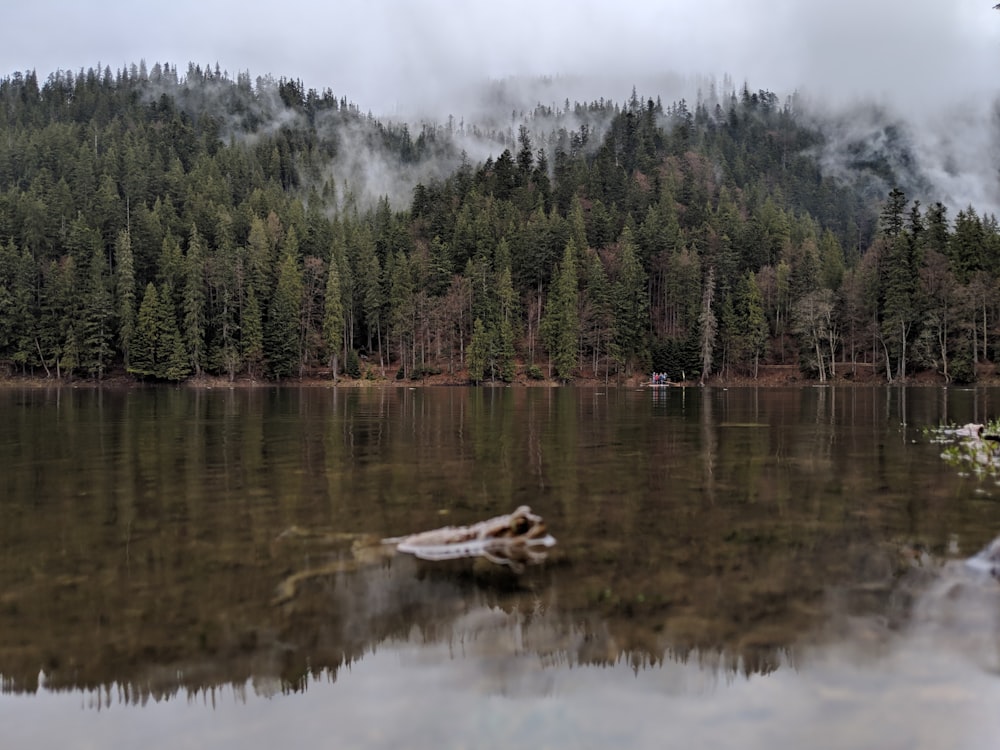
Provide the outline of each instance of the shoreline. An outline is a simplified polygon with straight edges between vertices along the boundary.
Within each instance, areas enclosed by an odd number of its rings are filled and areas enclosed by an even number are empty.
[[[245,376],[233,379],[223,376],[197,376],[179,382],[145,381],[123,373],[116,373],[102,379],[85,378],[59,379],[52,377],[25,375],[8,375],[0,377],[0,388],[46,389],[50,388],[137,389],[166,387],[209,390],[213,389],[304,388],[407,388],[448,387],[491,388],[621,388],[663,390],[697,387],[728,388],[874,387],[879,386],[940,387],[1000,387],[994,366],[988,365],[975,383],[955,385],[936,373],[918,373],[901,383],[890,383],[879,377],[858,378],[839,376],[823,382],[805,377],[800,373],[768,373],[759,378],[712,376],[703,385],[696,380],[674,381],[667,385],[652,386],[646,376],[610,379],[587,377],[576,378],[566,385],[551,379],[533,380],[523,376],[511,382],[483,382],[475,385],[459,375],[438,375],[415,380],[399,380],[388,378],[339,378],[335,381],[328,377],[314,375],[278,380],[258,379]]]

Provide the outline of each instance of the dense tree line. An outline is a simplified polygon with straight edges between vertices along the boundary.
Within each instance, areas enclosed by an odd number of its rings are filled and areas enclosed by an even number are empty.
[[[787,100],[746,89],[670,104],[639,97],[535,109],[505,131],[427,124],[414,139],[406,125],[382,123],[329,91],[305,90],[300,82],[228,75],[207,69],[145,66],[54,74],[41,84],[32,72],[0,79],[0,364],[21,373],[101,378],[121,367],[141,378],[179,380],[201,374],[279,378],[329,370],[332,376],[415,377],[446,371],[466,373],[470,380],[617,375],[653,369],[675,377],[755,376],[762,363],[794,364],[821,380],[861,365],[895,380],[926,368],[964,382],[975,378],[975,364],[992,359],[999,308],[998,222],[968,206],[951,220],[941,203],[925,208],[894,189],[877,206],[861,191],[824,176],[812,154],[822,138]],[[420,181],[408,206],[360,199],[336,167],[345,150],[361,148],[398,168],[453,161],[458,167]],[[497,155],[475,164],[461,153],[469,137],[490,140]]]

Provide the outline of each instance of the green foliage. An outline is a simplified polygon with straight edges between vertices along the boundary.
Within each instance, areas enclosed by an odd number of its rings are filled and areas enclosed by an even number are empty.
[[[261,309],[253,286],[248,286],[245,293],[245,299],[241,309],[238,324],[240,337],[238,347],[231,336],[224,336],[221,351],[223,359],[222,366],[232,378],[237,368],[232,365],[237,363],[252,377],[258,376],[261,372],[264,356],[264,335]]]
[[[269,370],[274,377],[285,377],[298,373],[301,363],[300,325],[299,319],[303,290],[301,269],[299,265],[297,241],[293,229],[285,240],[274,294],[272,298],[265,330],[265,341]]]
[[[953,383],[960,385],[967,385],[976,382],[977,378],[971,356],[967,354],[958,354],[950,361],[949,372]]]
[[[114,332],[114,310],[110,277],[103,247],[95,235],[91,242],[92,249],[87,276],[83,288],[82,304],[78,323],[80,364],[90,376],[100,379],[111,360]]]
[[[203,241],[196,228],[192,228],[184,265],[183,316],[183,335],[191,366],[195,374],[201,374],[205,353],[206,325],[206,306],[205,267]]]
[[[299,83],[261,77],[257,87],[191,66],[186,77],[163,65],[147,75],[57,72],[40,85],[32,74],[0,78],[0,361],[26,372],[99,376],[118,364],[145,378],[185,377],[184,372],[283,377],[327,364],[334,371],[358,349],[409,375],[468,367],[474,379],[513,379],[518,354],[531,363],[544,346],[559,379],[615,367],[626,373],[650,366],[679,378],[726,365],[750,373],[762,361],[831,360],[879,361],[893,378],[919,367],[935,367],[947,377],[967,378],[992,351],[1000,300],[1000,232],[996,220],[968,206],[950,224],[941,203],[924,211],[896,188],[877,206],[867,191],[823,175],[814,156],[823,137],[797,110],[768,91],[715,92],[695,106],[643,98],[538,108],[509,132],[468,130],[510,147],[481,164],[464,158],[453,128],[427,126],[417,139],[402,125],[382,123],[329,93],[305,92]],[[418,185],[405,212],[386,197],[370,198],[332,168],[347,134],[415,174],[433,163],[460,166]],[[816,356],[816,337],[800,327],[811,293],[829,289],[832,307],[825,329],[825,349]],[[863,167],[893,184],[888,164]],[[176,362],[171,318],[186,364]]]
[[[350,349],[347,353],[344,371],[350,377],[356,379],[361,377],[361,371],[360,358],[356,349]]]
[[[543,325],[543,334],[556,375],[560,380],[567,381],[571,379],[577,364],[577,353],[580,328],[578,305],[578,281],[576,269],[576,249],[572,240],[566,245],[561,262],[554,274],[553,290],[550,295]]]
[[[330,259],[324,299],[323,335],[329,356],[330,366],[333,378],[337,379],[337,367],[338,357],[344,343],[344,336],[345,316],[344,312],[339,268],[341,260],[339,253],[334,253]]]
[[[670,378],[678,381],[691,379],[700,375],[701,361],[697,330],[685,339],[670,338],[657,341],[653,346],[651,356],[651,371],[667,373]]]
[[[179,381],[187,377],[191,371],[178,326],[172,291],[166,283],[158,289],[150,282],[146,287],[138,314],[137,330],[134,338],[129,372],[143,377]]]
[[[626,227],[619,241],[618,273],[612,288],[615,328],[614,337],[621,362],[627,374],[637,359],[645,359],[647,347],[647,335],[649,327],[649,302],[646,273],[639,261],[637,250],[631,229]]]
[[[480,318],[476,318],[473,325],[472,335],[469,347],[467,362],[468,376],[470,381],[477,384],[483,381],[489,353],[489,339],[485,326]]]
[[[442,368],[428,364],[418,364],[413,370],[410,375],[411,380],[421,380],[428,377],[442,374]],[[397,379],[400,379],[398,372],[397,374]]]
[[[137,323],[137,314],[134,257],[132,252],[130,235],[126,230],[118,233],[115,249],[116,275],[116,293],[118,320],[118,339],[126,369],[129,364],[129,354]]]

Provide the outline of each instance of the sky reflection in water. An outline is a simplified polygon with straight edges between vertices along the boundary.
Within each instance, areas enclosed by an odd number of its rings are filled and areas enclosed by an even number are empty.
[[[688,660],[639,669],[623,663],[607,667],[542,665],[532,653],[508,654],[499,664],[493,644],[389,642],[339,674],[337,681],[313,680],[303,693],[270,693],[277,685],[247,684],[241,692],[231,688],[137,706],[114,701],[96,710],[104,700],[80,691],[0,696],[6,747],[63,748],[143,747],[147,750],[187,747],[262,749],[286,745],[327,747],[504,748],[521,745],[537,748],[677,747],[722,748],[956,748],[962,750],[993,749],[1000,733],[999,678],[926,634],[912,633],[896,639],[879,656],[844,643],[811,650],[796,668],[788,664],[769,674],[744,676]],[[515,630],[501,629],[496,637],[515,639]]]
[[[251,393],[1,394],[0,459],[8,492],[0,506],[0,743],[5,748],[212,747],[249,749],[294,746],[449,748],[647,748],[993,748],[1000,734],[1000,584],[941,561],[971,555],[1000,530],[996,484],[952,470],[922,431],[928,425],[984,419],[995,397],[951,391],[847,390],[632,392],[486,392],[454,389],[440,392],[349,393],[276,391]],[[488,517],[523,504],[540,512],[559,541],[549,562],[514,589],[479,573],[429,572],[410,559],[363,564],[344,531],[389,536]],[[287,604],[271,604],[279,581],[314,569]],[[282,536],[291,525],[318,532],[307,540]],[[32,693],[39,668],[51,677]]]

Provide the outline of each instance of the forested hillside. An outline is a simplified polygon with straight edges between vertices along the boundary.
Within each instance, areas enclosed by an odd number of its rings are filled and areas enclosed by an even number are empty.
[[[762,364],[789,364],[820,380],[851,375],[861,366],[892,381],[928,370],[959,381],[975,380],[977,364],[993,359],[1000,302],[1000,234],[996,220],[969,206],[952,217],[940,203],[924,207],[897,189],[890,165],[857,164],[857,183],[824,176],[815,157],[823,139],[790,101],[745,88],[668,104],[632,93],[619,102],[570,103],[511,114],[508,126],[486,128],[448,118],[412,133],[407,125],[379,121],[330,91],[305,90],[300,81],[277,80],[159,65],[54,74],[42,83],[30,72],[0,80],[0,369],[39,376],[103,378],[122,369],[143,379],[175,381],[197,376],[417,378],[445,372],[470,381],[624,376],[655,370],[674,378],[755,378]],[[872,199],[872,179],[886,188]]]

